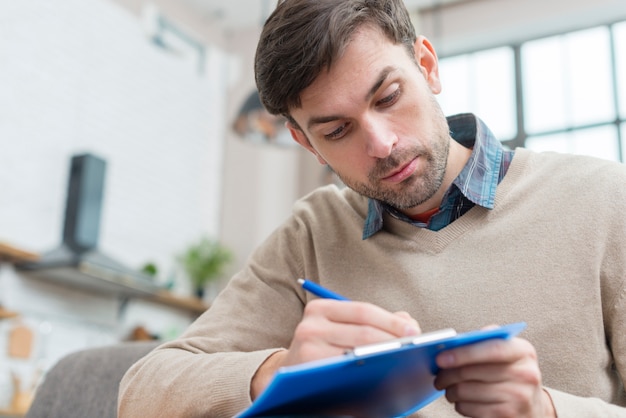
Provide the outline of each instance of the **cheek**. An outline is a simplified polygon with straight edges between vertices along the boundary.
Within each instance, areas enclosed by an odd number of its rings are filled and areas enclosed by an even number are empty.
[[[397,114],[398,118],[396,120],[400,122],[401,126],[406,129],[407,127],[412,126],[419,124],[419,119],[423,111],[417,103],[413,103],[408,104],[400,109]]]
[[[367,164],[372,158],[366,157],[359,158],[354,152],[349,154],[345,154],[333,160],[328,162],[331,168],[342,177],[360,181],[366,181],[368,177],[368,174],[372,167]]]

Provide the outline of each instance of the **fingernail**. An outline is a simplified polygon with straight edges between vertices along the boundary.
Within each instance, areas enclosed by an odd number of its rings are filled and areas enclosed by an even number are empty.
[[[420,333],[420,329],[415,327],[415,326],[410,325],[406,325],[404,331],[404,335],[407,336],[419,335]]]
[[[449,367],[454,365],[454,356],[450,353],[445,352],[438,355],[436,361],[439,366],[444,368]]]

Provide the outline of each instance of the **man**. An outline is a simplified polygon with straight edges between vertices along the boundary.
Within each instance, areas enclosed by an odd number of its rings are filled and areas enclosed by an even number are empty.
[[[426,38],[417,37],[401,0],[283,0],[266,23],[257,50],[255,69],[259,95],[269,112],[286,116],[292,137],[324,164],[328,164],[348,187],[341,190],[329,185],[295,203],[293,216],[261,245],[213,304],[179,339],[166,343],[135,365],[125,376],[120,391],[120,416],[232,416],[248,406],[265,388],[278,367],[336,355],[358,345],[451,326],[463,332],[490,324],[524,321],[529,325],[520,338],[478,344],[442,353],[437,360],[441,369],[434,384],[446,395],[415,414],[420,417],[626,417],[626,397],[621,376],[626,376],[626,215],[626,166],[585,157],[504,150],[485,125],[471,114],[445,119],[433,95],[440,92],[436,53]],[[316,299],[303,292],[296,281],[301,277],[312,279],[356,302]]]

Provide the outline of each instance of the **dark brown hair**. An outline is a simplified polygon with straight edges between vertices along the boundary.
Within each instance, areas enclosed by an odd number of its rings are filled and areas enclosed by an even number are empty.
[[[289,108],[300,107],[300,93],[312,83],[322,70],[330,69],[333,61],[340,57],[355,31],[365,24],[378,28],[395,44],[403,44],[412,58],[416,34],[403,0],[280,0],[275,10],[266,21],[257,47],[255,59],[255,77],[258,91],[262,102],[270,113],[283,115],[290,119]]]

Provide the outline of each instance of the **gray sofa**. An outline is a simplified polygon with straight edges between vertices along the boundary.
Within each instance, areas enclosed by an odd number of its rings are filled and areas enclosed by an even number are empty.
[[[160,342],[152,341],[126,342],[115,345],[88,349],[69,354],[58,362],[46,375],[42,384],[38,387],[32,404],[25,418],[64,418],[117,417],[117,408],[118,386],[123,375],[130,366],[157,346]]]

